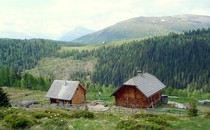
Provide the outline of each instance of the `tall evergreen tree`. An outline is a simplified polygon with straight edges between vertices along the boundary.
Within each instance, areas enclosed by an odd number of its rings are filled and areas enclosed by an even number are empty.
[[[0,107],[7,107],[11,106],[9,102],[9,97],[7,93],[5,92],[4,91],[0,86]]]

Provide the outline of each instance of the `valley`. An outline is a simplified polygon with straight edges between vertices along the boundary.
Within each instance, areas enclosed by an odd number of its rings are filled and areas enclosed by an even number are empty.
[[[187,15],[182,16],[158,18],[146,18],[142,17],[126,20],[132,27],[132,34],[129,31],[124,34],[124,28],[119,27],[124,36],[130,34],[127,38],[121,36],[117,37],[114,33],[110,33],[109,28],[113,31],[111,27],[95,33],[106,34],[107,32],[110,42],[105,38],[100,38],[101,35],[97,35],[98,40],[92,37],[92,41],[87,40],[87,43],[68,42],[42,39],[32,39],[28,40],[12,39],[0,39],[0,87],[4,90],[0,92],[0,96],[8,93],[8,102],[13,106],[10,108],[0,108],[0,129],[98,129],[136,129],[140,128],[151,129],[208,129],[210,105],[198,101],[210,100],[210,30],[207,26],[210,17]],[[158,91],[154,97],[160,100],[161,93],[168,96],[168,101],[183,104],[187,109],[176,108],[176,105],[164,104],[155,104],[155,108],[141,108],[116,106],[116,97],[110,96],[127,81],[131,79],[127,85],[132,85],[128,88],[139,85],[131,78],[138,76],[140,69],[142,78],[145,73],[153,74],[165,85],[164,89]],[[49,99],[45,97],[54,80],[60,80],[65,82],[64,88],[67,87],[66,81],[79,81],[88,92],[83,94],[85,100],[84,104],[80,105],[65,104],[60,106],[56,104],[50,104],[51,100],[62,104],[58,99]],[[167,31],[161,28],[160,33],[150,30],[144,34],[140,34],[135,30],[144,29],[152,29],[147,26],[137,28],[129,22],[133,21],[138,23],[139,20],[146,23],[149,19],[150,21],[156,19],[155,26],[159,26],[159,23],[167,22],[167,18],[169,23],[163,25]],[[185,19],[190,23],[182,23],[170,27],[176,31],[168,29],[172,19],[179,23]],[[38,102],[26,107],[19,105],[17,103],[34,100]],[[90,105],[97,107],[97,105],[101,105],[107,109],[104,111],[91,109]],[[197,25],[198,21],[203,21],[202,28],[194,30],[188,30]],[[187,24],[185,33],[176,26],[183,26]],[[128,90],[129,94],[133,92],[137,96],[136,90]],[[126,26],[124,21],[115,25]],[[150,85],[155,83],[158,86],[156,81],[153,80],[148,83]],[[93,33],[84,37],[88,37],[95,34]],[[144,86],[146,81],[142,80]],[[159,29],[151,27],[157,31]],[[2,104],[7,101],[2,100]],[[18,120],[13,120],[14,116]],[[191,107],[193,112],[190,113]],[[149,96],[147,100],[151,99]],[[153,107],[153,101],[151,106]]]

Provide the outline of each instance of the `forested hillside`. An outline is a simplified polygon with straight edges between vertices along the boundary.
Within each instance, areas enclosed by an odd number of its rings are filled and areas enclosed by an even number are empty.
[[[192,31],[186,32],[182,34],[176,34],[172,33],[167,36],[156,37],[141,41],[135,41],[131,44],[126,44],[116,47],[111,46],[102,48],[93,52],[93,55],[97,57],[98,61],[96,65],[95,70],[91,77],[94,82],[96,82],[107,85],[110,84],[117,86],[121,84],[131,77],[136,75],[137,70],[141,70],[155,75],[168,86],[171,86],[175,88],[184,88],[188,87],[191,89],[201,89],[205,92],[210,92],[210,29],[200,29],[202,30]]]
[[[117,46],[110,46],[106,44],[98,49],[78,51],[79,50],[73,50],[57,51],[60,47],[57,42],[45,40],[22,40],[0,39],[1,54],[0,71],[0,86],[18,86],[37,89],[47,90],[52,79],[48,79],[43,77],[34,77],[31,75],[25,73],[21,74],[22,71],[34,67],[41,58],[53,56],[59,58],[63,58],[72,57],[72,60],[79,60],[77,61],[92,59],[87,57],[97,58],[93,72],[78,72],[71,76],[71,79],[78,80],[84,82],[88,81],[89,82],[106,85],[106,86],[111,85],[117,86],[123,83],[131,77],[136,75],[137,70],[141,70],[153,74],[168,86],[178,89],[183,88],[187,88],[190,90],[194,90],[198,89],[204,92],[210,92],[210,29],[198,29],[200,30],[186,32],[182,34],[169,33],[169,35],[150,38],[145,40],[138,41],[134,41],[129,44],[124,44]],[[58,69],[63,67],[59,66]]]
[[[44,57],[54,55],[60,47],[61,46],[58,46],[57,42],[49,40],[37,39],[27,40],[7,39],[0,39],[0,63],[0,67],[4,66],[8,66],[17,71],[21,71],[25,69],[29,69],[35,67],[35,66],[37,63],[37,61]]]
[[[47,90],[49,87],[51,83],[51,79],[49,79],[42,77],[35,77],[32,75],[25,73],[21,73],[25,71],[23,70],[29,69],[35,67],[39,60],[44,57],[49,57],[55,54],[60,47],[56,41],[40,39],[23,40],[13,39],[0,39],[0,70],[0,86],[9,86],[26,88],[31,89]]]

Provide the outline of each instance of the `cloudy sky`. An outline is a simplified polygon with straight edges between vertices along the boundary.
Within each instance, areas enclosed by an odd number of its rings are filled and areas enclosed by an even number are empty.
[[[82,26],[91,29],[95,30],[99,30],[123,20],[125,20],[133,17],[144,16],[163,16],[185,14],[189,14],[210,15],[210,0],[145,0],[0,0],[0,35],[3,35],[4,33],[13,32],[25,34],[30,35],[45,36],[53,39],[57,39],[63,34],[71,30],[77,26]]]

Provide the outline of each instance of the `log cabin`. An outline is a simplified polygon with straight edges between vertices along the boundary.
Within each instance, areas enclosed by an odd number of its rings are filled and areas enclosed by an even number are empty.
[[[161,98],[161,90],[166,87],[163,83],[154,76],[152,74],[146,73],[139,73],[138,75],[130,79],[126,82],[121,85],[111,96],[115,96],[115,103],[118,107],[119,106],[134,108],[147,108],[154,107],[158,102]]]
[[[49,90],[46,95],[47,98],[50,98],[50,102],[53,103],[60,104],[58,105],[71,104],[78,104],[85,103],[86,99],[86,95],[87,91],[80,83],[79,81],[74,81],[58,80],[54,80]]]

